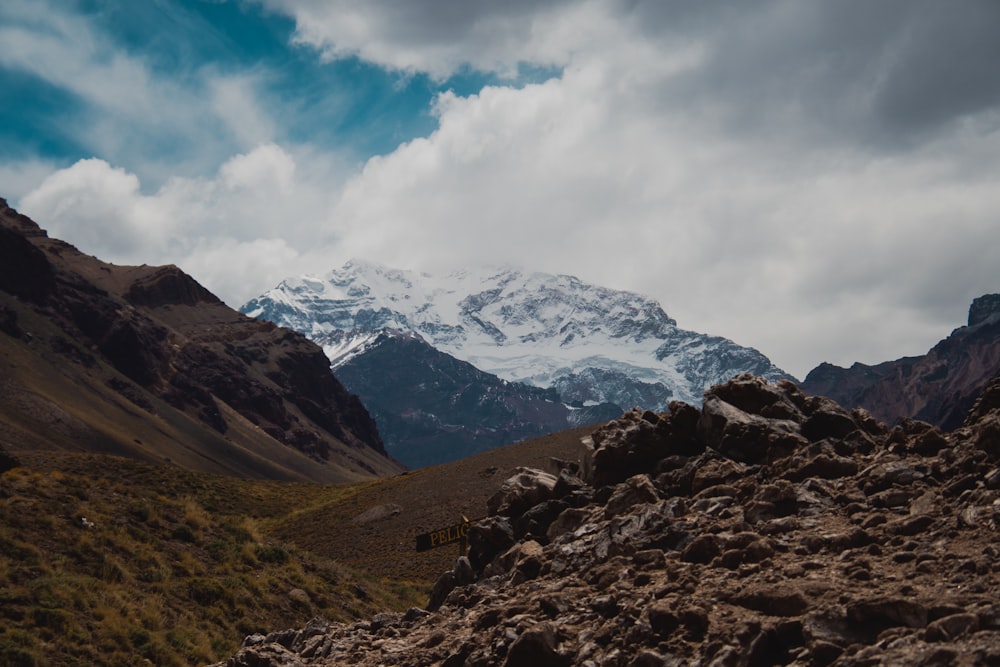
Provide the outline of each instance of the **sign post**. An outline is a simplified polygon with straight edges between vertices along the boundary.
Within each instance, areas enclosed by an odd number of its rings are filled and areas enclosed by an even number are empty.
[[[467,532],[469,527],[478,520],[470,520],[463,515],[461,522],[416,536],[416,551],[421,552],[457,542],[459,542],[460,556],[464,556],[467,548]]]

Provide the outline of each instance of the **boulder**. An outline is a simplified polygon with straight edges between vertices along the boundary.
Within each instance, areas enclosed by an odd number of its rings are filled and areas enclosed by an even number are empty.
[[[605,505],[605,518],[610,518],[621,513],[637,504],[658,502],[660,498],[648,475],[642,474],[631,477],[617,487]]]
[[[467,532],[467,538],[469,546],[469,560],[474,570],[480,572],[498,555],[510,548],[515,543],[514,531],[510,521],[507,517],[496,516],[487,518],[470,527]]]
[[[554,625],[550,622],[543,622],[528,628],[517,637],[510,647],[504,665],[506,667],[564,667],[569,665],[571,661],[558,652],[558,639]]]
[[[521,467],[516,469],[515,474],[506,480],[498,491],[487,500],[487,509],[489,514],[516,517],[521,515],[531,507],[552,497],[557,479],[554,475],[532,468]]]
[[[828,438],[844,438],[859,427],[849,412],[831,400],[823,397],[810,397],[806,406],[808,416],[801,425],[801,433],[813,443]]]
[[[800,406],[806,398],[794,384],[784,381],[774,386],[762,378],[748,374],[740,374],[728,382],[714,386],[706,392],[706,398],[711,395],[746,413],[767,418],[789,420],[801,422],[804,417]]]
[[[848,620],[858,628],[872,636],[888,628],[900,626],[912,628],[924,628],[928,622],[928,615],[927,608],[918,602],[910,599],[899,597],[880,596],[867,599],[858,600],[848,603],[846,607],[846,613]]]
[[[764,463],[770,458],[786,455],[808,442],[801,434],[799,426],[795,421],[783,419],[770,419],[745,412],[712,394],[707,393],[698,425],[698,435],[705,444],[726,456],[741,462],[753,464]]]

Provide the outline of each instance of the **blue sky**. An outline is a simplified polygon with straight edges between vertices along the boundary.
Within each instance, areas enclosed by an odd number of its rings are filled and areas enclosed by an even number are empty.
[[[321,62],[316,47],[292,44],[295,20],[252,3],[203,0],[137,2],[114,0],[59,3],[66,15],[92,32],[94,60],[123,56],[140,61],[151,77],[175,82],[194,96],[205,93],[211,78],[219,76],[250,77],[254,95],[281,123],[274,126],[271,140],[298,144],[307,142],[327,150],[340,151],[357,159],[390,152],[409,139],[430,134],[437,123],[431,114],[431,101],[444,89],[466,95],[497,79],[494,74],[464,70],[442,80],[432,80],[426,73],[389,70],[352,56]],[[136,143],[159,160],[187,161],[186,156],[198,152],[199,137],[187,135],[182,123],[146,123],[140,118],[119,128],[131,137],[129,145],[110,153],[80,129],[93,116],[106,112],[102,105],[27,68],[7,65],[0,68],[0,83],[17,102],[0,108],[0,152],[11,158],[38,157],[67,167],[79,159],[100,155],[118,162],[135,161]],[[46,32],[43,22],[0,8],[0,16],[8,26]],[[220,144],[234,152],[246,146],[220,126]],[[147,188],[159,186],[155,171],[144,184]]]
[[[682,327],[723,336],[760,350],[798,377],[822,361],[871,363],[923,352],[964,321],[971,298],[1000,290],[1000,77],[1000,5],[993,0],[849,0],[809,3],[768,0],[715,2],[596,0],[185,0],[5,0],[0,6],[0,195],[56,235],[109,262],[179,265],[235,307],[291,275],[326,273],[354,256],[402,268],[439,272],[471,265],[510,263],[653,296]]]

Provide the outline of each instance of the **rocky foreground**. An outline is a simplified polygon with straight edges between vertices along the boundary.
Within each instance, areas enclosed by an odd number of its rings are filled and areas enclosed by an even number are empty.
[[[676,402],[669,413],[631,412],[593,433],[590,454],[578,465],[568,464],[558,477],[525,468],[490,500],[490,517],[470,530],[470,554],[437,581],[428,607],[351,624],[332,624],[316,619],[303,629],[247,637],[239,652],[220,666],[302,665],[588,665],[643,666],[696,664],[717,666],[800,665],[1000,665],[1000,381],[994,382],[977,401],[963,427],[947,434],[927,424],[907,419],[891,430],[862,410],[847,411],[826,398],[806,396],[792,384],[742,376],[708,391],[702,410]]]

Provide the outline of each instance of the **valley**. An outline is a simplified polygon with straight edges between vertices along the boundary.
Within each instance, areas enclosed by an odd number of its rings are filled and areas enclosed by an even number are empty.
[[[507,665],[629,664],[866,665],[883,654],[900,664],[991,664],[1000,658],[996,532],[1000,526],[1000,400],[996,294],[974,300],[967,323],[925,355],[851,370],[822,365],[799,387],[783,374],[727,373],[763,356],[727,341],[679,330],[658,305],[554,276],[505,274],[522,315],[495,290],[462,300],[528,330],[588,291],[651,319],[614,320],[563,342],[588,354],[549,388],[494,375],[429,344],[432,331],[393,329],[403,316],[379,310],[370,330],[328,331],[329,341],[364,340],[333,361],[300,333],[234,312],[176,267],[121,267],[85,255],[4,205],[0,223],[0,400],[0,664],[224,664],[230,667],[289,664],[434,664]],[[621,362],[600,368],[613,342],[638,341],[700,382],[712,382],[694,402],[679,401],[660,379],[627,377]],[[468,557],[452,544],[418,553],[416,537],[468,520]],[[523,280],[567,286],[530,306]],[[611,388],[638,402],[660,396],[655,409],[624,409],[607,399]],[[394,454],[424,455],[410,471]],[[368,266],[395,286],[406,276]],[[349,310],[354,326],[377,311]],[[495,341],[510,336],[478,319]],[[449,324],[440,330],[460,339],[465,329]]]

